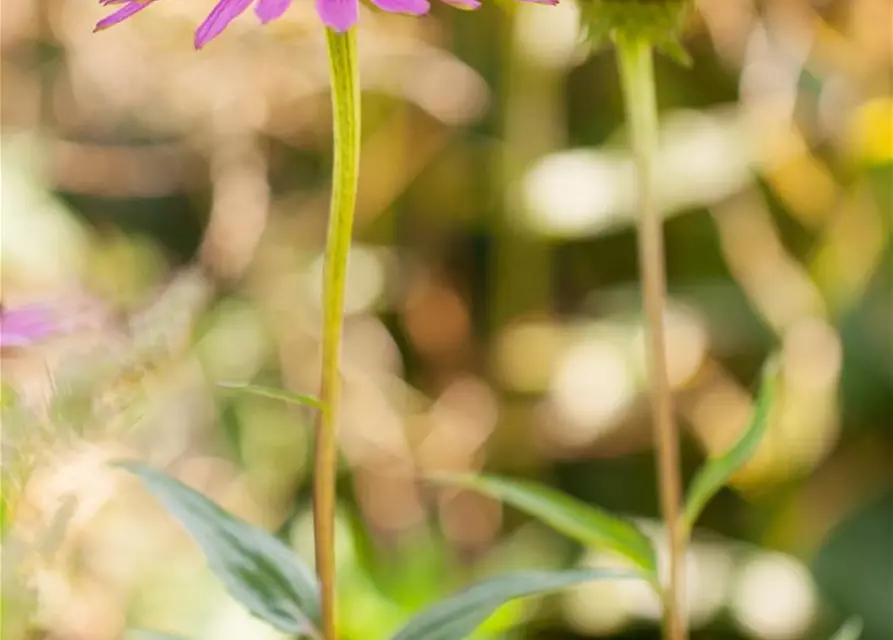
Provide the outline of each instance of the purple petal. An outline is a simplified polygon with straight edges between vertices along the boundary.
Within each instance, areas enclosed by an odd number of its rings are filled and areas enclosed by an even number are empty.
[[[59,330],[48,307],[34,305],[11,310],[3,310],[0,314],[0,347],[13,347],[26,346]]]
[[[291,5],[291,0],[257,0],[255,7],[255,12],[261,23],[265,24],[280,17],[287,9]]]
[[[139,1],[137,0],[128,0],[124,6],[108,16],[99,21],[95,26],[94,31],[99,31],[108,28],[129,18],[149,6],[154,0]],[[114,2],[114,4],[120,4],[120,2]]]
[[[211,40],[221,33],[233,20],[243,13],[251,4],[253,0],[219,0],[213,10],[197,29],[195,34],[194,45],[196,49],[200,49]]]
[[[430,5],[428,0],[372,0],[373,4],[385,11],[395,13],[399,13],[417,15],[422,15],[428,12]]]
[[[346,32],[358,21],[358,0],[317,0],[317,11],[324,24],[338,32]]]

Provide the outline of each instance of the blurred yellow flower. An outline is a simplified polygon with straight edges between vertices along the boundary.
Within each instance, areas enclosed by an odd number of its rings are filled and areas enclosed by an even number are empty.
[[[857,158],[869,164],[880,164],[893,161],[893,97],[883,97],[868,102],[855,112],[851,132],[852,148]]]

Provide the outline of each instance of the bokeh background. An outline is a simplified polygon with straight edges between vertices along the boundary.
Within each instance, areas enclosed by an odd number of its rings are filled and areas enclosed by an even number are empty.
[[[228,599],[188,537],[132,479],[106,465],[109,460],[135,456],[168,471],[242,517],[279,534],[310,560],[310,412],[222,390],[217,383],[253,381],[313,394],[318,367],[320,252],[324,239],[331,153],[326,60],[312,2],[296,2],[284,19],[262,29],[247,15],[199,54],[191,48],[191,32],[211,0],[165,0],[118,29],[92,34],[102,10],[89,0],[2,0],[2,302],[7,308],[34,302],[51,304],[62,331],[34,348],[3,351],[3,638],[113,640],[142,627],[208,640],[279,637]],[[521,514],[475,495],[434,490],[418,480],[431,471],[480,469],[536,479],[630,517],[658,536],[659,524],[643,362],[634,232],[634,184],[612,51],[587,55],[573,0],[556,7],[488,5],[474,14],[438,6],[423,20],[362,11],[363,162],[357,227],[348,283],[340,527],[341,614],[345,640],[380,640],[420,607],[480,577],[519,568],[609,564]],[[748,419],[760,364],[773,350],[782,353],[783,391],[759,454],[708,508],[688,558],[691,617],[696,640],[822,640],[853,614],[863,618],[866,640],[893,639],[893,103],[891,99],[893,8],[888,0],[701,0],[685,41],[695,61],[687,70],[662,57],[657,64],[662,125],[658,178],[666,223],[671,314],[666,331],[687,478],[706,456],[727,448]],[[658,638],[656,607],[643,586],[605,582],[501,609],[479,637],[516,639]]]

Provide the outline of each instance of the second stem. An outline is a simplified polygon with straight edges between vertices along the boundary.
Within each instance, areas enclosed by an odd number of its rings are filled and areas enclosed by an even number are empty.
[[[684,566],[686,535],[681,516],[681,486],[678,435],[673,413],[672,392],[668,375],[665,336],[666,280],[662,221],[655,194],[654,156],[657,146],[658,120],[652,50],[651,44],[642,38],[617,38],[617,51],[628,126],[631,131],[638,177],[639,208],[638,223],[638,250],[646,326],[646,334],[652,413],[658,456],[658,478],[662,515],[667,531],[669,551],[669,575],[664,588],[663,600],[665,634],[669,640],[685,640],[687,636],[684,609]]]
[[[355,28],[340,34],[327,28],[326,37],[329,57],[332,93],[334,157],[332,191],[324,259],[322,351],[320,398],[322,405],[316,435],[313,502],[316,570],[320,582],[322,614],[322,632],[325,640],[336,640],[335,583],[335,521],[337,458],[337,429],[341,382],[340,367],[345,287],[355,208],[359,170],[360,142],[360,92]]]

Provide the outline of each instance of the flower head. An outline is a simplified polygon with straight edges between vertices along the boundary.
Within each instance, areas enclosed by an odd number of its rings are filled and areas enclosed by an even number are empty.
[[[291,0],[218,0],[211,12],[196,30],[194,44],[198,50],[222,32],[232,21],[253,6],[254,12],[261,23],[265,24],[282,16],[291,4]],[[318,14],[325,25],[338,32],[346,32],[358,21],[359,0],[315,0]],[[99,0],[100,4],[114,7],[115,11],[98,22],[96,26],[97,31],[110,27],[123,21],[142,11],[158,0]],[[428,12],[430,5],[429,0],[371,0],[374,5],[387,12],[414,15],[422,15]],[[460,8],[475,9],[480,6],[479,0],[442,0]],[[533,2],[548,4],[557,4],[558,0],[526,0]]]
[[[680,43],[680,39],[692,4],[692,0],[581,0],[581,16],[590,41],[596,47],[611,38],[632,39],[643,39],[683,63],[688,63],[688,56]]]
[[[0,306],[0,348],[23,347],[34,343],[43,338],[56,332],[58,328],[48,307],[37,305],[30,305],[14,309],[7,309]]]

